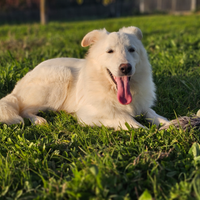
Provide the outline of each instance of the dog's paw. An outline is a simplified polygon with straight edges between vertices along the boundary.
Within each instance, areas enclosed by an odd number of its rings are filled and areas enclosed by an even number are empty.
[[[31,120],[33,124],[38,125],[46,124],[48,122],[43,118],[38,116],[34,118],[34,121]]]
[[[157,126],[163,126],[161,127],[168,126],[170,125],[170,121],[166,120],[168,119],[163,118],[161,119],[159,119],[159,125]]]
[[[161,128],[160,126],[159,130],[166,130],[173,124],[169,121],[168,121],[164,123],[161,123]]]
[[[114,129],[117,130],[121,130],[121,129],[125,130],[136,129],[141,128],[148,129],[148,128],[138,123],[134,123],[130,124],[126,123],[124,125],[120,125],[116,128]]]

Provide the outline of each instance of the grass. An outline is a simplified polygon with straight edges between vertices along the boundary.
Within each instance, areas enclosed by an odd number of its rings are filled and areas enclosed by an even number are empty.
[[[178,130],[171,127],[166,131],[160,131],[154,126],[149,125],[149,130],[143,129],[133,129],[117,131],[104,127],[83,127],[78,124],[75,118],[64,112],[50,112],[46,113],[40,113],[49,123],[43,126],[35,126],[25,119],[25,125],[16,125],[8,126],[0,123],[0,199],[4,200],[19,199],[106,199],[138,199],[142,200],[147,199],[175,199],[200,199],[200,132],[193,129],[189,131]],[[44,60],[54,57],[60,57],[65,56],[83,58],[88,49],[81,48],[80,43],[84,35],[91,30],[105,27],[109,31],[115,31],[124,26],[134,25],[140,27],[144,34],[143,43],[149,54],[149,58],[152,65],[154,78],[157,88],[157,94],[158,100],[154,108],[158,113],[170,119],[183,115],[189,115],[196,112],[200,107],[200,25],[200,15],[182,16],[146,16],[79,22],[51,22],[46,27],[38,24],[0,25],[0,98],[11,92],[16,82],[39,63]]]

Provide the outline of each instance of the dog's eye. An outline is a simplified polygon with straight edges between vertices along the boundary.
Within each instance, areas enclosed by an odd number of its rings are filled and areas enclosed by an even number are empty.
[[[115,52],[111,49],[107,51],[107,53],[111,53],[110,54]]]
[[[132,46],[130,49],[129,47],[129,52],[131,53],[135,52],[135,50]]]

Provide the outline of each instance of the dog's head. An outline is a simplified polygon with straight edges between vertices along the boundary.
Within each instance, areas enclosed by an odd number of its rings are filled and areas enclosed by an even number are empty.
[[[89,51],[88,56],[93,60],[99,64],[97,65],[104,69],[109,76],[111,83],[117,85],[117,96],[120,103],[125,105],[131,103],[132,97],[130,90],[130,79],[134,74],[136,70],[136,66],[140,59],[140,53],[142,45],[141,42],[142,37],[142,33],[140,29],[136,27],[130,26],[132,27],[123,28],[116,32],[109,33],[105,29],[101,30],[95,30],[88,33],[82,40],[81,45],[84,47],[92,45]]]

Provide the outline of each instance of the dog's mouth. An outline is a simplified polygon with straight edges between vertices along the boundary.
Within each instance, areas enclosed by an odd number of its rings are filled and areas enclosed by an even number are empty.
[[[117,87],[117,84],[113,75],[110,71],[111,70],[107,69],[108,73],[110,76],[112,80],[116,85]]]
[[[111,73],[109,69],[107,69],[108,72],[112,80],[116,85],[117,87],[117,84],[115,80],[115,78],[112,73]],[[129,82],[131,80],[131,76],[128,76]]]
[[[109,69],[107,69],[108,73],[110,76],[112,80],[115,84],[117,88],[117,97],[119,102],[124,105],[130,104],[132,101],[132,96],[130,90],[130,81],[131,77],[129,76],[123,76],[119,77],[115,76],[111,73]]]

